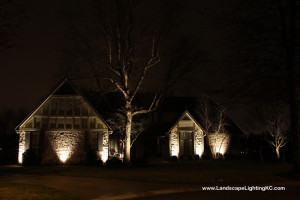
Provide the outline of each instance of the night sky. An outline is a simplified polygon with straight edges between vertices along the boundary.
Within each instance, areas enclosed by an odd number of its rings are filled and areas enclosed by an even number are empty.
[[[63,27],[62,20],[58,13],[60,1],[49,1],[43,2],[34,0],[36,1],[29,1],[24,8],[26,9],[23,15],[28,18],[22,21],[21,26],[15,31],[14,35],[11,39],[11,43],[15,46],[11,48],[3,50],[0,55],[1,64],[0,65],[1,70],[0,77],[0,90],[2,91],[0,108],[8,107],[17,108],[23,107],[29,109],[36,105],[39,100],[48,93],[51,88],[56,84],[60,77],[57,77],[58,70],[60,66],[60,55],[59,51],[60,45],[60,39],[62,35]]]
[[[53,88],[62,77],[61,73],[62,63],[62,53],[65,49],[63,48],[66,31],[65,33],[66,22],[61,13],[65,6],[68,5],[68,1],[60,1],[56,0],[52,1],[42,2],[35,0],[30,0],[24,7],[26,12],[22,14],[27,18],[21,22],[21,26],[15,31],[14,36],[10,39],[14,46],[1,52],[0,57],[1,61],[0,63],[1,71],[0,84],[2,95],[0,108],[8,107],[17,108],[21,107],[32,108],[44,96]],[[200,42],[204,43],[207,49],[212,52],[219,52],[214,49],[219,38],[218,33],[214,31],[214,27],[210,27],[208,23],[202,23],[206,21],[200,18],[195,7],[200,6],[196,2],[192,2],[184,8],[184,12],[181,18],[177,28],[178,33],[190,36],[194,38],[199,38]],[[212,10],[215,5],[215,1],[210,1],[210,3],[202,4],[201,7],[205,6]],[[197,26],[192,25],[197,22]]]
[[[66,21],[61,11],[67,6],[71,5],[69,0],[61,1],[57,0],[49,1],[45,1],[31,0],[26,4],[24,16],[27,18],[22,20],[21,25],[10,39],[14,47],[2,50],[0,54],[0,66],[1,70],[0,77],[1,100],[0,109],[7,108],[24,108],[31,111],[49,92],[63,77],[62,72],[63,54],[66,36]],[[217,81],[223,77],[224,63],[221,61],[226,58],[227,54],[230,50],[224,38],[226,34],[220,28],[215,21],[210,21],[209,15],[212,16],[220,13],[220,6],[218,0],[206,2],[191,1],[184,7],[184,11],[179,21],[175,34],[181,34],[193,39],[201,44],[201,46],[208,55],[205,61],[199,64],[193,74],[185,78],[191,82],[184,87],[177,88],[173,94],[181,96],[197,96],[201,95],[201,89],[218,86],[224,83]],[[244,109],[239,107],[231,111],[233,118],[245,119],[249,116],[244,117],[240,117],[240,111]],[[210,13],[206,17],[203,13]]]

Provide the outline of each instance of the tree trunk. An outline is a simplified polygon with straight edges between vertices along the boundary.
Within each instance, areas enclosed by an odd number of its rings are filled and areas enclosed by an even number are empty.
[[[130,157],[131,135],[132,119],[132,115],[131,106],[128,102],[126,105],[126,125],[125,142],[125,152],[124,161],[123,161],[125,165],[129,166],[131,163],[130,159],[131,155]]]
[[[276,150],[276,154],[278,159],[280,159],[280,148],[277,147]]]

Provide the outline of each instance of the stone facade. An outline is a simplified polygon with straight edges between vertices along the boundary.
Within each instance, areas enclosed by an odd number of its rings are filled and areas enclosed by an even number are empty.
[[[45,132],[44,143],[48,145],[46,145],[43,153],[42,160],[42,164],[48,164],[59,161],[62,163],[69,163],[76,164],[84,162],[85,156],[85,146],[84,148],[85,139],[84,132],[80,131],[47,131]]]
[[[178,158],[179,154],[179,140],[178,129],[176,125],[171,131],[169,138],[170,144],[170,150],[171,156],[177,156]]]
[[[203,132],[200,128],[200,127],[196,125],[195,127],[194,138],[195,151],[195,155],[199,155],[199,157],[201,157],[204,151],[204,137]]]
[[[16,128],[20,136],[19,143],[19,163],[22,163],[22,156],[26,149],[31,148],[35,153],[41,162],[41,164],[79,164],[85,162],[87,151],[91,149],[97,152],[101,159],[105,162],[108,158],[108,141],[109,135],[112,131],[99,114],[82,95],[78,93],[69,80],[66,79],[54,90],[50,96],[46,99]]]
[[[183,154],[183,150],[186,149],[190,149],[192,146],[192,151],[188,152],[189,156],[197,155],[201,157],[204,151],[204,138],[203,131],[190,114],[186,111],[172,128],[170,132],[169,139],[170,156],[178,156]],[[188,132],[190,136],[192,133],[192,140],[189,136],[189,139],[185,138],[180,138],[181,133],[186,133]]]
[[[23,158],[23,154],[25,151],[25,137],[26,133],[25,131],[21,131],[19,134],[19,143],[18,158],[18,162],[21,163],[22,163]]]
[[[106,162],[108,158],[109,140],[109,136],[108,132],[104,132],[106,133],[103,133],[103,149],[99,151],[98,152],[98,153],[100,157],[103,162]]]

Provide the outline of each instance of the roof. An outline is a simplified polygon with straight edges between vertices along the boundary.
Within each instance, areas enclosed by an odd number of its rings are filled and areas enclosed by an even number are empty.
[[[200,125],[190,113],[188,110],[186,110],[177,121],[170,129],[168,132],[168,133],[172,131],[171,130],[184,118],[187,114],[189,116],[196,125],[202,129],[201,125]]]
[[[108,124],[106,122],[101,116],[98,112],[90,103],[76,88],[71,81],[67,78],[66,78],[58,84],[55,88],[55,89],[50,92],[50,95],[47,96],[28,116],[15,128],[16,130],[20,128],[20,126],[24,124],[31,116],[33,116],[36,111],[40,108],[49,100],[51,96],[57,95],[72,96],[81,96],[83,99],[90,107],[95,113],[103,122],[108,128],[109,131],[113,131],[112,130]]]

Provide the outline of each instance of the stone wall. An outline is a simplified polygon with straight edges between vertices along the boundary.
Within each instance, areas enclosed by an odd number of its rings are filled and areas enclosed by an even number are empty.
[[[101,160],[105,163],[107,161],[108,157],[109,141],[109,134],[108,132],[104,132],[103,135],[103,149],[98,152],[99,155]]]
[[[53,164],[62,163],[73,164],[77,164],[81,163],[85,161],[85,139],[84,132],[78,131],[46,131],[44,137],[44,149],[41,162],[43,164]]]
[[[203,132],[196,124],[194,134],[194,146],[195,144],[194,150],[195,155],[199,155],[199,157],[201,157],[204,151],[204,139]]]
[[[25,151],[25,137],[26,133],[25,131],[21,131],[19,134],[19,143],[18,158],[18,162],[21,163],[22,163],[23,158],[23,154]]]
[[[171,131],[169,138],[170,136],[170,155],[173,156],[177,156],[178,158],[179,154],[179,140],[178,129],[176,125]]]

